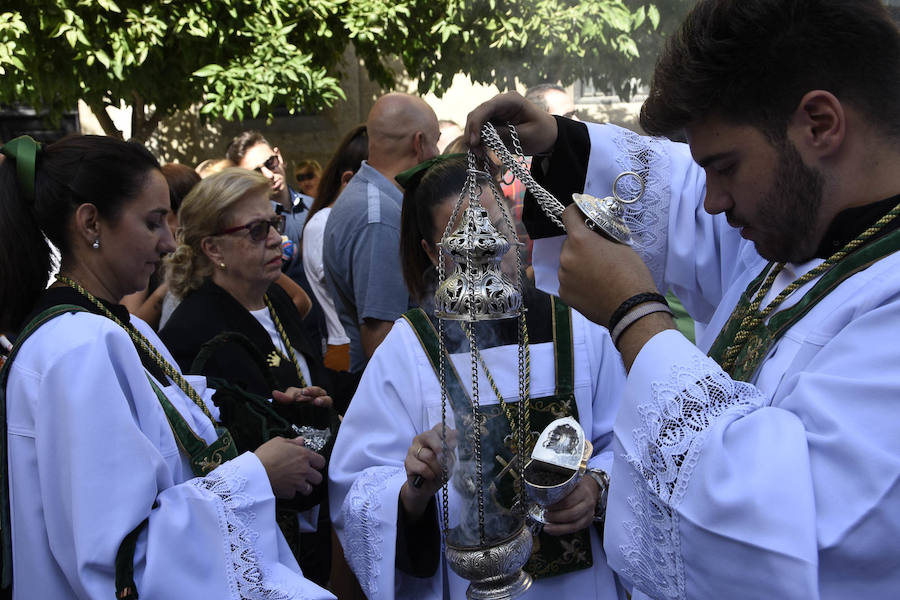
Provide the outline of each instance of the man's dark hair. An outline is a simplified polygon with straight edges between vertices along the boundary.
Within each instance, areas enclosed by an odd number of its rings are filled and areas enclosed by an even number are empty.
[[[549,106],[545,98],[548,91],[557,91],[567,93],[564,87],[554,83],[541,83],[528,88],[525,94],[525,99],[534,104],[545,112],[549,112]]]
[[[249,149],[259,144],[265,144],[271,147],[271,145],[267,140],[260,132],[253,130],[249,130],[243,132],[234,138],[228,146],[225,154],[227,159],[236,165],[241,162]]]
[[[649,134],[676,135],[688,125],[714,115],[732,123],[754,125],[772,140],[783,140],[789,120],[805,93],[819,89],[829,91],[845,104],[852,106],[889,137],[900,137],[900,34],[881,0],[700,0],[688,15],[679,32],[672,37],[657,64],[649,96],[642,108],[640,123]]]

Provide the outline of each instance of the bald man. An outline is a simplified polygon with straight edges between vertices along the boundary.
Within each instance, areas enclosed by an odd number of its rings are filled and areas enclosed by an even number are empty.
[[[369,156],[337,199],[327,221],[324,238],[324,258],[326,277],[340,318],[350,342],[350,371],[358,374],[393,324],[411,305],[403,279],[399,260],[399,238],[402,191],[394,179],[397,174],[437,155],[437,143],[440,136],[438,121],[434,111],[421,99],[406,94],[392,93],[378,98],[368,116]]]

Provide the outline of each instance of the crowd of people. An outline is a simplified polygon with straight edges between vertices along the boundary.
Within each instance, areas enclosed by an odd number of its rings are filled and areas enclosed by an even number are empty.
[[[498,442],[484,463],[491,504],[508,513],[527,450],[512,443],[519,405],[526,406],[535,435],[558,417],[573,417],[592,446],[585,477],[543,513],[525,569],[534,580],[524,598],[793,599],[893,598],[900,589],[900,437],[891,410],[900,391],[900,353],[894,362],[893,328],[900,318],[900,119],[900,32],[881,0],[699,0],[659,57],[640,123],[646,134],[579,120],[564,89],[553,83],[499,95],[471,111],[464,129],[439,117],[420,97],[391,92],[376,100],[365,122],[346,132],[329,162],[299,161],[290,182],[283,153],[256,130],[239,134],[217,158],[197,165],[162,164],[141,144],[85,134],[43,145],[23,136],[0,145],[0,586],[9,598],[142,598],[464,599],[468,583],[447,564],[444,524],[473,520],[456,482],[448,483],[474,433]],[[524,318],[473,326],[483,344],[473,381],[465,342],[440,352],[439,336],[466,341],[468,325],[440,320],[433,298],[448,261],[440,246],[473,168],[465,153],[495,170],[481,174],[478,201],[499,233],[528,252],[509,252],[497,268],[523,283]],[[513,125],[532,176],[567,207],[557,219],[487,151],[480,132],[489,121],[508,139]],[[637,197],[621,209],[632,236],[627,245],[608,238],[570,201],[575,193],[606,197]],[[697,334],[683,335],[668,304],[678,298]],[[470,407],[479,387],[482,419],[473,424]],[[527,357],[527,392],[522,398],[521,350]]]

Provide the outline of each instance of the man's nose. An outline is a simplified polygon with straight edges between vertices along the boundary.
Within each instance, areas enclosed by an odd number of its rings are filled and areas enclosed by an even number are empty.
[[[726,190],[719,186],[713,186],[707,185],[706,195],[704,201],[704,209],[711,214],[718,214],[730,210],[733,206],[733,200],[730,193]]]

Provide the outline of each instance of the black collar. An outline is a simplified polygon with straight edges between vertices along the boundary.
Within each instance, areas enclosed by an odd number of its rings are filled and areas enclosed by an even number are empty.
[[[900,194],[887,199],[862,206],[847,209],[839,213],[834,219],[826,232],[815,253],[815,257],[826,259],[842,248],[885,215],[900,202]],[[874,240],[900,227],[900,219],[896,218],[871,239]]]
[[[104,316],[98,307],[86,297],[69,286],[57,286],[49,288],[40,296],[33,312],[23,324],[23,326],[36,316],[45,310],[61,304],[72,304],[83,308],[93,313]],[[128,310],[125,306],[106,301],[98,298],[101,303],[118,319],[125,323],[129,323],[130,319]]]

